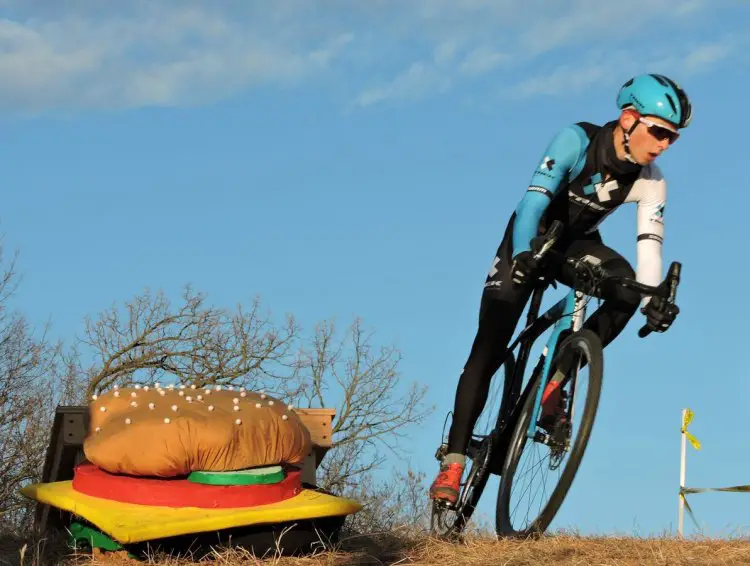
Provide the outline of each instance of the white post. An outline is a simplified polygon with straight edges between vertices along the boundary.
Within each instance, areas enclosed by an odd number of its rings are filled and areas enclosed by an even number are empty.
[[[682,409],[680,428],[681,426],[681,455],[680,478],[680,487],[685,488],[686,470],[686,434],[684,430],[682,430],[682,423],[684,423],[687,409]],[[684,501],[684,500],[681,491],[679,495],[678,528],[678,533],[681,538],[683,535]]]

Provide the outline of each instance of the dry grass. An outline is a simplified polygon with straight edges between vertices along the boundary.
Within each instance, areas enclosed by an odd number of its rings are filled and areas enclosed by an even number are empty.
[[[272,553],[262,558],[239,550],[217,550],[197,563],[184,558],[154,557],[146,561],[138,562],[129,559],[124,553],[99,556],[58,554],[56,560],[50,557],[52,549],[28,548],[23,563],[19,559],[18,545],[12,550],[5,545],[5,555],[0,550],[0,565],[46,566],[50,565],[151,564],[161,566],[189,566],[196,563],[226,566],[252,565],[265,566],[320,566],[413,565],[530,566],[534,565],[577,566],[586,565],[609,566],[660,565],[666,566],[689,565],[701,566],[750,564],[750,539],[698,539],[680,540],[673,537],[638,538],[624,537],[586,537],[571,535],[547,536],[540,540],[497,540],[487,537],[473,537],[457,545],[427,537],[400,537],[395,534],[384,534],[345,538],[336,548],[323,549],[309,556],[294,558]]]
[[[423,545],[410,564],[433,564],[456,563],[479,566],[484,565],[527,566],[541,564],[574,566],[586,564],[614,566],[659,565],[719,565],[750,564],[750,541],[692,540],[688,541],[665,537],[661,538],[641,539],[621,537],[591,538],[572,536],[555,536],[533,541],[497,541],[489,539],[468,541],[463,547],[432,541]]]

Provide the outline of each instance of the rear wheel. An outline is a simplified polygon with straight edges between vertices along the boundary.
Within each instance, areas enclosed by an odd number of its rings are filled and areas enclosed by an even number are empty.
[[[456,504],[450,505],[440,500],[433,500],[430,529],[432,534],[441,538],[454,538],[460,536],[474,512],[489,478],[494,446],[494,429],[499,421],[500,411],[505,409],[508,392],[515,365],[513,354],[511,352],[503,365],[493,378],[492,388],[484,410],[477,421],[476,432],[472,437],[467,452],[467,471],[464,475]],[[438,460],[442,461],[448,447],[443,443],[437,455]]]
[[[598,335],[586,329],[572,334],[561,343],[550,367],[556,379],[561,381],[561,402],[553,419],[540,426],[541,408],[534,411],[538,389],[543,386],[541,372],[536,376],[511,437],[501,476],[496,509],[496,529],[499,536],[526,536],[543,533],[551,523],[569,490],[584,454],[596,415],[601,391],[603,368],[602,346]],[[529,426],[535,412],[538,419],[532,428],[533,438],[528,437]],[[582,376],[584,368],[588,374],[588,381]],[[533,482],[540,479],[542,484],[534,487]],[[523,502],[524,496],[529,498],[528,504]]]

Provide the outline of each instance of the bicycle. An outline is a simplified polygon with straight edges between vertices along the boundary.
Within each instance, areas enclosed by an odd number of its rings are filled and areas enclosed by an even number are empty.
[[[467,451],[467,470],[456,504],[433,499],[430,530],[443,539],[460,537],[473,513],[491,474],[500,476],[495,515],[495,529],[498,536],[523,537],[542,534],[553,520],[571,486],[586,449],[598,408],[603,376],[603,355],[601,342],[594,332],[582,328],[588,302],[606,281],[674,303],[680,279],[681,263],[672,262],[662,283],[657,286],[648,286],[633,279],[614,275],[598,264],[596,259],[589,256],[578,259],[566,257],[552,248],[562,233],[563,225],[556,221],[543,236],[535,238],[533,249],[537,260],[545,259],[558,266],[566,264],[573,268],[575,275],[574,286],[565,296],[540,316],[542,298],[548,287],[556,283],[548,276],[542,279],[532,292],[525,326],[506,349],[500,368],[504,368],[503,396],[493,429],[487,434],[473,433]],[[548,501],[529,524],[520,528],[514,526],[510,500],[523,450],[527,444],[547,446],[550,451],[549,470],[559,470],[566,455],[570,456]],[[572,405],[577,400],[580,370],[589,366],[589,387],[580,417],[580,434],[572,441],[573,425],[579,422]],[[552,332],[523,390],[524,376],[532,347],[537,339],[551,327]],[[559,382],[559,398],[552,414],[544,414],[542,399],[549,381]],[[441,462],[447,451],[447,444],[443,442],[434,456]],[[640,338],[648,336],[651,331],[646,324],[637,332]],[[512,353],[519,346],[518,356]]]

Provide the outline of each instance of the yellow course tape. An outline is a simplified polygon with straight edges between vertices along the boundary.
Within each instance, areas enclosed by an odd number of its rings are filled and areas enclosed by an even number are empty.
[[[681,432],[685,434],[687,439],[696,450],[701,450],[701,444],[696,437],[687,431],[688,426],[692,421],[694,417],[694,414],[692,410],[688,408],[685,412],[682,425]]]
[[[741,486],[737,486],[714,488],[691,488],[685,487],[680,489],[680,495],[688,512],[696,528],[700,528],[695,518],[693,511],[688,502],[686,495],[691,494],[713,491],[722,492],[750,492],[750,485],[743,485]]]
[[[21,493],[28,498],[65,510],[84,518],[121,543],[133,543],[179,535],[206,532],[241,526],[278,523],[299,520],[348,515],[360,511],[362,506],[356,501],[306,489],[296,496],[277,503],[249,508],[217,509],[156,507],[116,502],[79,493],[72,489],[72,481],[57,482],[31,485],[21,488]]]
[[[679,493],[689,514],[695,525],[699,528],[691,508],[687,500],[686,495],[712,491],[717,492],[750,492],[750,485],[735,486],[714,488],[695,488],[681,487]],[[692,421],[694,417],[694,413],[691,409],[687,408],[683,417],[681,432],[685,434],[687,438],[696,450],[700,450],[701,444],[691,433],[687,431],[687,427]]]

